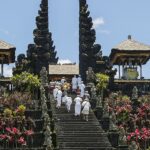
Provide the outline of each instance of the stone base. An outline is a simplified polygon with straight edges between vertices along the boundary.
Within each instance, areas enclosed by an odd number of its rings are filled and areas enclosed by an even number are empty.
[[[101,120],[102,118],[103,112],[103,108],[101,107],[96,107],[96,109],[95,114],[98,120]]]
[[[116,131],[112,132],[114,131],[108,133],[108,138],[110,142],[113,147],[118,147],[118,143],[119,133],[117,131],[115,132]]]
[[[102,120],[100,122],[104,131],[108,131],[109,129],[109,118],[102,118]]]

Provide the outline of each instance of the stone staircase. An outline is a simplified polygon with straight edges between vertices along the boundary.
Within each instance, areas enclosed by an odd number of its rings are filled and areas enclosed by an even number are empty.
[[[62,105],[60,109],[56,109],[55,107],[56,105],[56,101],[52,100],[51,101],[51,108],[53,113],[53,117],[55,117],[55,122],[57,137],[57,143],[60,150],[113,150],[113,149],[108,140],[107,135],[102,129],[93,112],[91,111],[89,116],[89,120],[88,122],[84,121],[81,117],[75,117],[74,114],[74,102],[71,107],[71,111],[68,113],[64,104]]]

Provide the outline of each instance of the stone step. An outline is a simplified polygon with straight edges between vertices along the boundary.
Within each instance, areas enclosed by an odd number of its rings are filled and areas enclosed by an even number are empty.
[[[67,122],[67,124],[64,122],[60,122],[56,121],[57,123],[57,125],[62,125],[60,126],[67,125],[71,125],[69,126],[78,125],[87,125],[88,122],[88,125],[100,125],[99,122],[92,121],[92,122],[81,121],[71,122]]]
[[[89,148],[85,147],[81,148],[82,147],[66,147],[68,148],[64,147],[66,148],[61,148],[61,150],[115,150],[113,148],[109,147],[94,147],[94,149],[91,145],[91,147],[87,147]]]
[[[56,101],[51,101],[51,108],[55,119],[56,129],[58,144],[60,150],[112,150],[112,148],[109,142],[107,137],[107,133],[104,132],[101,127],[92,110],[89,115],[89,121],[87,122],[84,120],[82,115],[77,117],[78,116],[74,116],[74,101],[71,107],[71,111],[68,113],[65,105],[63,103],[60,109],[56,109]]]
[[[61,142],[63,143],[59,142],[59,146],[62,147],[74,147],[79,146],[77,147],[83,148],[84,147],[85,148],[93,146],[92,147],[92,148],[97,147],[104,147],[104,146],[108,147],[106,146],[110,147],[109,143],[107,141],[105,142]]]
[[[81,126],[80,128],[76,127],[77,128],[74,127],[70,128],[72,127],[67,128],[61,127],[58,128],[59,131],[65,131],[63,132],[68,131],[81,131],[79,132],[86,131],[92,131],[93,132],[98,130],[102,128],[98,127],[93,127],[95,128],[90,127],[88,128]]]
[[[58,137],[58,141],[61,142],[103,142],[107,141],[107,137],[103,138],[103,139],[95,137],[77,137],[71,136],[73,137],[64,137],[66,138],[62,137]]]
[[[0,146],[0,150],[46,150],[46,148],[41,148],[39,147],[35,148],[24,148],[26,147],[20,148],[1,148]]]

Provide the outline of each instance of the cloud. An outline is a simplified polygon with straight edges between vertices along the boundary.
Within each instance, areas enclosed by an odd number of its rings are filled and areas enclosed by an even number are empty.
[[[103,18],[104,17],[99,17],[93,20],[93,28],[95,29],[99,27],[100,26],[105,24],[105,22]]]
[[[0,29],[0,32],[6,35],[7,36],[8,36],[13,39],[15,39],[16,36],[11,33],[7,30],[3,29]]]
[[[60,59],[59,61],[58,59],[58,64],[65,64],[72,63],[71,60],[67,59]]]
[[[4,76],[7,77],[12,77],[12,70],[13,66],[11,65],[4,65]]]
[[[97,31],[98,33],[107,34],[107,35],[110,34],[110,31],[108,30],[99,30]]]

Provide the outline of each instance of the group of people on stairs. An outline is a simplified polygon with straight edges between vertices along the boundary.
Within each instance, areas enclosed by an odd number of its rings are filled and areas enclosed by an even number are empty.
[[[88,121],[88,117],[91,105],[90,104],[89,100],[90,96],[88,92],[89,91],[85,91],[85,86],[80,76],[77,79],[75,75],[72,79],[72,92],[77,94],[73,101],[73,98],[69,96],[67,90],[63,90],[63,85],[65,82],[64,77],[63,79],[63,83],[62,83],[58,85],[56,84],[54,89],[53,90],[53,96],[55,101],[56,99],[56,108],[59,109],[61,107],[62,103],[66,105],[66,108],[68,112],[70,112],[71,106],[74,100],[75,105],[74,110],[74,116],[80,116],[82,113],[84,121],[85,120]]]

